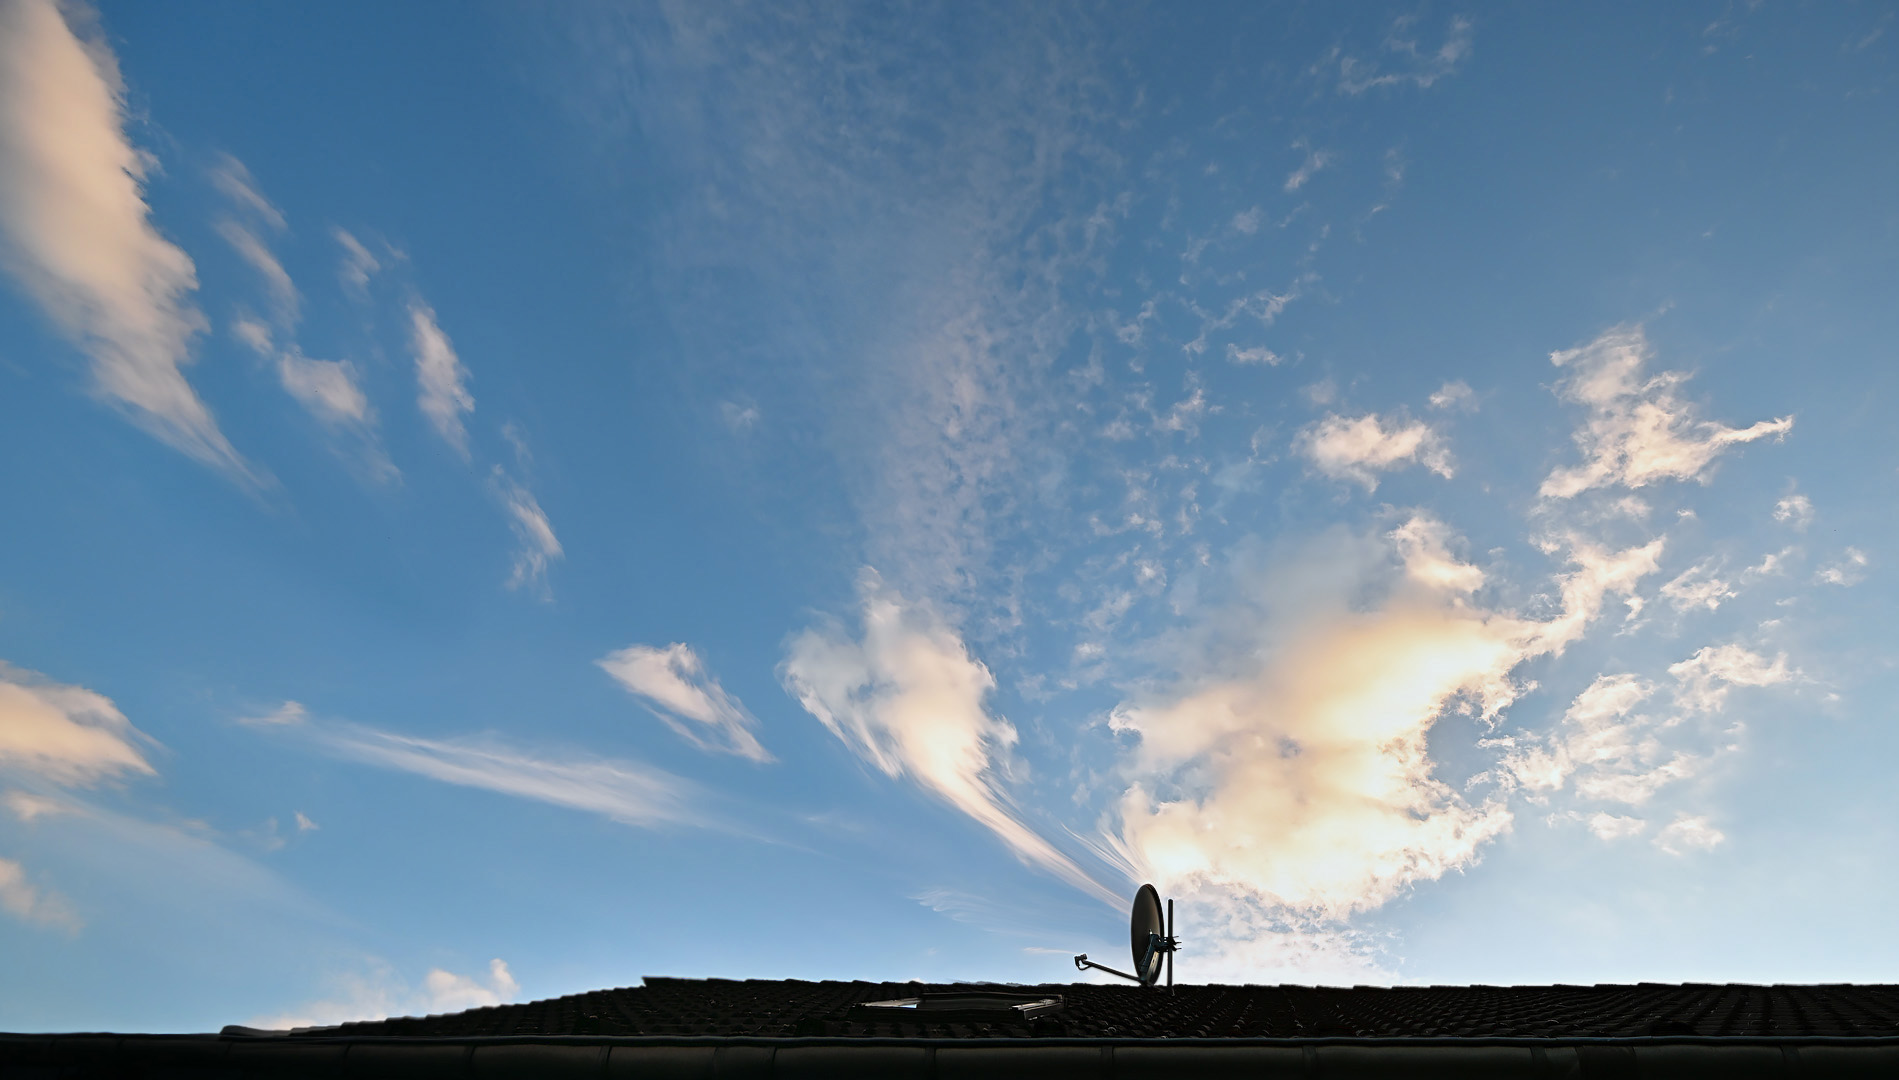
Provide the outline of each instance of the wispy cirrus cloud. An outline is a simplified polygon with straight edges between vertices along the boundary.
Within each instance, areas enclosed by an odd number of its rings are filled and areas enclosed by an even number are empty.
[[[547,516],[533,492],[509,476],[501,466],[495,466],[492,474],[493,482],[507,512],[509,523],[517,545],[507,586],[511,589],[527,588],[546,598],[548,594],[547,572],[551,563],[563,558],[564,550]]]
[[[1787,433],[1794,423],[1791,415],[1737,429],[1699,418],[1697,408],[1675,392],[1690,376],[1683,372],[1644,373],[1654,353],[1640,324],[1611,329],[1585,346],[1551,353],[1551,364],[1569,371],[1557,391],[1564,400],[1586,407],[1588,417],[1574,438],[1584,460],[1580,464],[1554,469],[1540,486],[1542,496],[1565,500],[1592,489],[1614,485],[1637,489],[1662,480],[1704,480],[1715,459],[1732,446]]]
[[[664,647],[632,645],[604,656],[595,662],[629,692],[646,700],[653,714],[684,739],[701,749],[732,754],[760,763],[776,760],[756,739],[757,719],[707,671],[704,662],[690,646],[677,642]]]
[[[264,725],[308,738],[328,752],[352,760],[427,777],[445,783],[486,790],[590,813],[633,826],[651,828],[672,824],[710,826],[713,820],[698,808],[699,790],[690,781],[641,762],[578,753],[550,754],[525,749],[493,735],[434,739],[404,735],[346,721],[316,718],[302,706],[289,701],[269,715]]]
[[[418,389],[418,406],[437,434],[466,460],[469,456],[468,438],[463,418],[474,410],[475,402],[466,385],[469,375],[448,337],[439,326],[434,309],[416,300],[410,304],[411,339]]]
[[[343,250],[344,254],[338,270],[338,277],[345,290],[360,299],[366,297],[371,278],[382,269],[382,264],[355,235],[339,226],[332,229],[332,236]]]
[[[296,338],[301,315],[301,293],[260,232],[281,233],[287,225],[285,215],[264,194],[248,167],[233,155],[221,153],[211,171],[214,186],[228,198],[232,214],[219,221],[217,229],[234,251],[263,278],[269,298],[269,321],[242,315],[231,322],[231,334],[274,368],[282,388],[314,418],[332,430],[346,432],[353,439],[373,478],[382,481],[394,480],[400,474],[381,447],[376,416],[363,389],[357,366],[346,360],[322,360],[305,356]]]
[[[198,280],[192,259],[153,226],[142,185],[156,163],[130,143],[125,133],[125,88],[111,48],[94,34],[83,39],[73,28],[85,10],[45,0],[8,0],[0,5],[0,231],[5,269],[91,361],[92,382],[98,393],[122,407],[132,420],[171,446],[255,488],[269,481],[233,447],[183,373],[206,320],[193,302]]]
[[[1405,16],[1395,20],[1383,43],[1381,56],[1376,59],[1365,59],[1350,55],[1336,55],[1339,90],[1348,95],[1358,95],[1377,88],[1408,85],[1423,89],[1454,73],[1471,54],[1473,47],[1473,25],[1470,18],[1460,15],[1450,18],[1441,44],[1435,50],[1423,45],[1414,34],[1415,16]]]
[[[1022,860],[1108,902],[1119,903],[1120,899],[1024,822],[1004,787],[1010,751],[1019,738],[1015,727],[984,703],[996,684],[992,673],[971,655],[961,637],[925,605],[907,601],[867,570],[861,580],[861,637],[837,625],[806,630],[792,639],[781,672],[788,691],[854,753],[891,778],[905,777],[989,829]]]
[[[1313,176],[1333,163],[1335,155],[1329,150],[1312,148],[1304,139],[1294,143],[1294,148],[1305,151],[1305,158],[1301,165],[1289,174],[1283,185],[1283,190],[1288,193],[1298,192]]]

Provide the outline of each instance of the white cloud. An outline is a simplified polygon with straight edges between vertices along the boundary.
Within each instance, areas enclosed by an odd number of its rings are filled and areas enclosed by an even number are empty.
[[[635,644],[611,653],[595,662],[627,690],[649,701],[655,715],[674,731],[700,749],[734,754],[754,761],[767,762],[774,760],[758,741],[754,733],[758,721],[706,671],[702,660],[690,647],[680,642],[662,648]]]
[[[56,683],[0,661],[0,768],[22,771],[60,785],[84,786],[133,774],[155,774],[137,745],[152,741],[134,727],[107,697],[81,687]]]
[[[1728,582],[1714,576],[1715,560],[1707,560],[1690,568],[1662,586],[1658,592],[1667,599],[1678,612],[1698,608],[1704,608],[1711,611],[1718,609],[1723,601],[1734,597],[1736,593]]]
[[[22,822],[31,823],[42,817],[81,812],[78,808],[67,803],[24,790],[15,789],[7,792],[4,800],[8,808]]]
[[[1227,894],[1258,907],[1257,918],[1336,920],[1382,904],[1410,885],[1473,863],[1486,842],[1511,826],[1511,811],[1495,798],[1474,806],[1436,776],[1428,745],[1430,730],[1448,708],[1494,718],[1523,691],[1511,672],[1530,657],[1556,652],[1578,637],[1610,591],[1627,593],[1652,566],[1657,545],[1614,554],[1583,548],[1570,554],[1577,569],[1560,577],[1566,611],[1544,622],[1474,603],[1485,575],[1452,554],[1449,529],[1420,516],[1382,537],[1357,539],[1335,534],[1234,590],[1245,613],[1222,616],[1226,630],[1188,650],[1193,657],[1232,655],[1227,669],[1168,693],[1118,706],[1110,725],[1141,740],[1111,843],[1138,872],[1172,889]]]
[[[70,903],[60,894],[29,883],[21,863],[0,857],[0,909],[25,922],[62,929],[76,934],[83,923]]]
[[[1306,157],[1303,163],[1288,176],[1283,186],[1283,190],[1289,193],[1298,191],[1311,177],[1331,164],[1334,156],[1329,150],[1310,150],[1305,141],[1301,140],[1294,144],[1295,149],[1306,149]]]
[[[1458,380],[1445,382],[1438,390],[1431,394],[1428,400],[1430,407],[1437,409],[1456,408],[1473,411],[1477,408],[1474,391],[1467,383]]]
[[[1228,343],[1226,355],[1229,362],[1242,365],[1278,366],[1284,359],[1266,346],[1257,346],[1243,349],[1236,344]]]
[[[1784,497],[1777,501],[1773,513],[1773,520],[1789,525],[1798,531],[1805,531],[1812,522],[1814,515],[1814,508],[1808,496],[1796,493]]]
[[[497,465],[493,472],[494,481],[508,512],[510,525],[517,541],[515,559],[507,585],[511,589],[527,586],[547,596],[547,572],[549,564],[563,557],[563,549],[546,515],[531,491],[510,479]]]
[[[806,630],[791,640],[781,674],[788,691],[852,751],[891,778],[909,775],[917,784],[994,832],[1017,856],[1092,894],[1119,904],[1123,898],[1101,886],[1018,817],[1002,784],[1018,731],[1004,718],[991,714],[983,703],[996,683],[988,669],[970,655],[960,636],[924,605],[908,603],[868,570],[861,580],[863,634],[855,641],[839,626]]]
[[[233,336],[275,367],[283,388],[318,420],[334,426],[353,426],[365,431],[373,425],[373,418],[367,398],[360,386],[355,367],[346,361],[326,361],[307,358],[293,344],[279,349],[269,326],[255,319],[239,318],[230,325]]]
[[[288,726],[304,724],[309,717],[307,709],[301,704],[295,701],[286,701],[268,713],[256,716],[239,718],[237,722],[250,726]]]
[[[191,300],[198,284],[192,259],[153,228],[141,184],[153,162],[129,143],[124,133],[125,93],[115,58],[104,42],[76,37],[54,0],[12,0],[0,5],[0,236],[5,237],[0,262],[89,358],[96,391],[125,407],[132,419],[169,445],[253,485],[263,481],[236,452],[185,377],[192,341],[204,328],[204,319]]]
[[[1865,552],[1853,547],[1847,547],[1839,559],[1817,571],[1815,581],[1820,583],[1842,586],[1855,585],[1865,577],[1865,571],[1869,564],[1869,558]]]
[[[1657,847],[1672,855],[1681,855],[1690,850],[1710,850],[1725,841],[1725,835],[1712,826],[1708,817],[1682,814],[1658,833],[1653,841]]]
[[[465,385],[468,375],[446,334],[439,328],[434,311],[425,304],[411,303],[412,342],[419,390],[418,406],[439,435],[466,459],[469,454],[463,415],[473,411],[474,400]]]
[[[244,212],[260,220],[273,229],[280,231],[286,227],[286,220],[281,211],[262,194],[247,166],[232,155],[225,153],[220,155],[209,173],[214,186]]]
[[[1613,815],[1605,812],[1598,812],[1591,815],[1587,820],[1588,827],[1593,834],[1604,841],[1611,841],[1639,834],[1646,829],[1647,822],[1640,818]]]
[[[263,277],[280,321],[286,325],[296,323],[300,317],[300,296],[287,271],[261,238],[244,226],[227,218],[218,224],[218,232],[243,260]]]
[[[1540,487],[1542,496],[1568,499],[1588,490],[1617,484],[1636,489],[1664,479],[1702,480],[1716,457],[1731,446],[1787,432],[1794,424],[1791,415],[1739,429],[1697,418],[1695,407],[1675,394],[1689,374],[1669,371],[1645,378],[1644,369],[1653,353],[1640,325],[1612,328],[1584,347],[1552,353],[1551,362],[1571,372],[1557,387],[1562,399],[1588,408],[1588,419],[1573,437],[1585,460],[1579,465],[1553,470]]]
[[[728,429],[736,433],[750,430],[755,427],[760,417],[760,411],[755,404],[740,405],[730,401],[722,401],[720,404],[721,416]]]
[[[1438,433],[1427,424],[1398,417],[1384,419],[1373,413],[1351,419],[1330,413],[1324,419],[1302,430],[1295,440],[1296,449],[1323,474],[1334,479],[1356,481],[1372,492],[1377,488],[1376,473],[1416,462],[1447,479],[1454,474],[1450,459]]]
[[[334,979],[336,992],[330,998],[309,1002],[288,1011],[256,1017],[246,1025],[265,1030],[326,1027],[354,1021],[385,1019],[393,1016],[442,1014],[512,1002],[520,993],[519,985],[504,960],[491,959],[486,979],[435,968],[427,972],[420,988],[413,987],[384,962],[370,961],[367,971]]]
[[[485,983],[474,976],[455,974],[439,968],[430,970],[425,979],[431,1012],[454,1012],[511,1002],[519,991],[519,986],[505,962],[497,957],[490,961],[488,979]]]
[[[353,430],[362,440],[371,466],[383,478],[397,472],[383,453],[374,433],[374,416],[354,365],[344,360],[328,361],[305,357],[295,340],[295,328],[300,318],[300,296],[287,272],[259,235],[236,221],[227,218],[217,226],[220,233],[263,278],[273,303],[275,324],[285,341],[280,345],[270,326],[251,318],[239,318],[231,325],[232,334],[275,368],[282,386],[309,414],[328,426]],[[280,230],[286,225],[283,214],[262,194],[244,163],[226,153],[212,172],[214,182],[240,210]]]
[[[1694,774],[1701,760],[1665,745],[1657,735],[1669,721],[1634,711],[1657,690],[1656,686],[1631,674],[1600,675],[1572,701],[1558,730],[1545,739],[1518,741],[1502,763],[1516,786],[1536,797],[1564,788],[1573,776],[1577,793],[1585,799],[1634,805],[1645,803],[1661,787]],[[1604,834],[1592,818],[1591,831]]]
[[[1797,674],[1788,670],[1784,652],[1770,661],[1738,644],[1702,647],[1689,658],[1670,666],[1669,673],[1679,681],[1676,697],[1684,708],[1697,712],[1715,712],[1722,709],[1730,686],[1762,687],[1789,682]]]
[[[1208,339],[1214,332],[1233,328],[1241,315],[1249,315],[1258,320],[1262,326],[1271,326],[1290,303],[1300,298],[1303,288],[1315,278],[1310,272],[1294,280],[1285,293],[1276,293],[1269,289],[1263,289],[1231,299],[1223,312],[1217,315],[1193,301],[1188,301],[1188,308],[1202,320],[1198,335],[1183,346],[1183,351],[1194,357],[1204,353],[1208,346]]]
[[[309,729],[320,744],[345,757],[462,786],[473,787],[593,813],[629,825],[651,828],[667,824],[708,824],[690,804],[694,789],[688,781],[642,763],[583,755],[558,758],[536,756],[496,739],[427,739],[405,736],[354,724],[332,723]]]
[[[294,822],[299,832],[318,831],[321,827],[304,813],[299,810],[294,812]]]
[[[381,263],[352,233],[340,227],[332,229],[332,236],[343,249],[344,255],[338,271],[339,279],[347,291],[359,297],[366,296],[369,282],[373,275],[381,270]]]
[[[1778,552],[1765,554],[1761,562],[1745,569],[1742,578],[1749,580],[1784,574],[1786,561],[1796,553],[1798,549],[1794,547],[1787,547]]]
[[[353,365],[346,361],[326,361],[307,358],[292,349],[278,353],[276,360],[280,380],[286,391],[318,419],[328,423],[365,425],[371,421],[369,405]]]
[[[1258,232],[1263,220],[1263,213],[1260,207],[1254,207],[1245,211],[1239,212],[1231,219],[1230,226],[1234,231],[1244,235],[1252,235]]]
[[[1451,75],[1472,52],[1472,22],[1465,16],[1454,16],[1448,25],[1444,41],[1438,49],[1428,52],[1409,34],[1415,18],[1407,15],[1397,20],[1383,45],[1390,62],[1394,61],[1400,70],[1381,70],[1380,62],[1363,60],[1350,56],[1339,57],[1339,88],[1346,94],[1357,95],[1373,88],[1407,84],[1427,89],[1440,79]]]

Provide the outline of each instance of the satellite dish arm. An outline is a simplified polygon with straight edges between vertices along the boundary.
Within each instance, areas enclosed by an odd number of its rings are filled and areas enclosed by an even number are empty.
[[[1091,968],[1100,970],[1137,983],[1143,981],[1138,977],[1089,960],[1086,954],[1079,954],[1074,957],[1075,967],[1079,970],[1085,970]]]
[[[1167,948],[1165,956],[1167,972],[1167,983],[1170,996],[1173,992],[1174,978],[1173,955],[1177,948],[1178,943],[1173,933],[1174,927],[1174,900],[1170,897],[1167,902],[1166,938]]]

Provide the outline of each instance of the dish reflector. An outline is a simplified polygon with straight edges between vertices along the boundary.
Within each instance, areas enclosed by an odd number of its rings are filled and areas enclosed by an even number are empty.
[[[1157,890],[1150,884],[1143,884],[1135,897],[1130,918],[1130,932],[1133,969],[1142,985],[1150,986],[1158,981],[1166,951],[1164,943],[1167,936],[1161,902]]]
[[[1164,915],[1158,891],[1150,884],[1143,884],[1135,897],[1130,917],[1130,941],[1134,975],[1089,960],[1086,954],[1075,955],[1074,962],[1077,970],[1097,969],[1138,983],[1144,987],[1154,986],[1159,981],[1164,967],[1170,992],[1173,984],[1173,967],[1172,954],[1178,949],[1178,939],[1173,934],[1173,906],[1171,900],[1167,902]]]

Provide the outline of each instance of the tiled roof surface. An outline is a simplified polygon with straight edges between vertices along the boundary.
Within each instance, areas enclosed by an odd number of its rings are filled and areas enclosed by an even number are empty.
[[[607,990],[426,1018],[399,1018],[310,1031],[324,1036],[421,1036],[452,1037],[597,1035],[905,1037],[1267,1038],[1511,1037],[1552,1038],[1707,1036],[1767,1038],[1899,1036],[1899,985],[1632,985],[1489,987],[1318,988],[1291,986],[1179,986],[1176,993],[1108,985],[981,986],[904,983],[701,980],[649,977],[642,987]],[[940,1022],[923,1015],[867,1019],[851,1010],[860,1003],[979,989],[1065,999],[1060,1011],[1032,1020]]]

